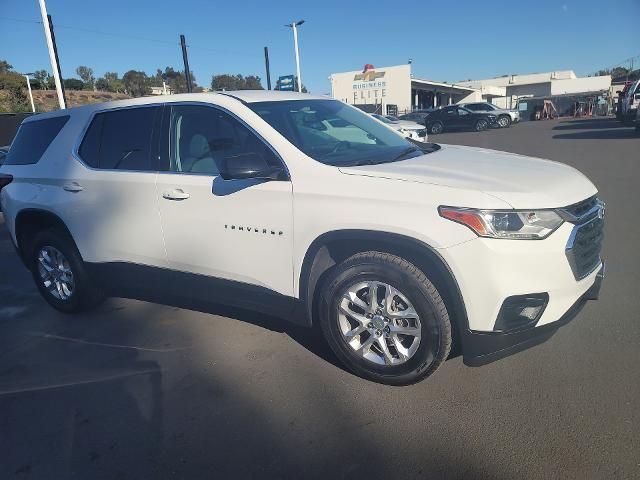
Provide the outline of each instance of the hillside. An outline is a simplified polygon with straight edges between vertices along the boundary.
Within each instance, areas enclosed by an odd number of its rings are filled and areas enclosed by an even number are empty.
[[[130,98],[128,95],[119,93],[85,91],[67,90],[65,93],[67,99],[68,107],[72,107],[94,103],[98,103]],[[56,110],[58,107],[57,95],[55,90],[33,90],[34,103],[37,111],[42,112]],[[7,92],[0,89],[0,111],[9,111],[5,108],[7,105]]]

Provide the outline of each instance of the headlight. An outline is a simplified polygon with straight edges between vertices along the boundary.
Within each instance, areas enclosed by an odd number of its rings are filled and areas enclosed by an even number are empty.
[[[559,227],[563,222],[562,218],[553,210],[481,210],[469,208],[444,207],[439,207],[439,212],[442,217],[462,224],[474,231],[479,236],[492,238],[515,239],[544,239]]]

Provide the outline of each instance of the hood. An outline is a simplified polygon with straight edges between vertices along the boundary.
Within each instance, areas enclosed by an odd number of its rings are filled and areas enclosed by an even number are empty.
[[[393,124],[399,126],[402,128],[409,130],[419,130],[424,129],[427,127],[424,125],[422,125],[416,122],[405,120],[400,120],[396,122]]]
[[[432,153],[397,162],[383,164],[340,168],[341,173],[439,185],[466,190],[477,190],[501,199],[517,209],[550,208],[564,207],[576,203],[596,194],[597,190],[590,180],[576,169],[561,163],[515,154],[485,149],[461,146],[441,145],[441,149]],[[463,207],[473,207],[473,205],[455,205]],[[442,199],[442,203],[447,204],[446,199]]]

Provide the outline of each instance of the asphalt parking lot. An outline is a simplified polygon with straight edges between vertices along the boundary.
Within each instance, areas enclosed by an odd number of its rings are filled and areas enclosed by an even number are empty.
[[[39,296],[27,271],[20,265],[0,216],[0,478],[54,479],[355,478],[627,479],[640,477],[640,231],[637,209],[640,204],[640,137],[612,119],[532,121],[501,131],[441,134],[431,141],[472,145],[553,159],[579,168],[595,182],[607,204],[605,254],[609,267],[599,302],[589,302],[579,317],[544,344],[481,368],[464,367],[460,358],[449,359],[431,379],[410,387],[388,387],[364,381],[341,369],[315,333],[263,315],[211,306],[196,311],[126,299],[111,299],[93,313],[71,318],[51,310]]]

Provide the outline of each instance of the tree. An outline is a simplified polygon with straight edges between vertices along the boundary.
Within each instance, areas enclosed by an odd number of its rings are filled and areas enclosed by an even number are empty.
[[[264,89],[261,83],[261,79],[259,76],[255,75],[252,75],[245,77],[245,89],[252,90],[262,90]]]
[[[81,78],[85,85],[87,87],[92,90],[96,89],[95,88],[95,78],[93,74],[93,70],[89,67],[85,66],[79,66],[76,70],[77,75]]]
[[[83,81],[73,78],[69,79],[64,79],[64,88],[67,90],[81,90],[83,89],[85,85]]]
[[[161,69],[157,69],[156,74],[150,78],[150,86],[162,87],[163,83],[174,93],[183,93],[187,92],[187,86],[186,77],[184,71],[177,71],[172,67],[166,66],[163,72]],[[195,76],[192,71],[190,71],[192,83],[195,91],[196,85],[196,81]]]
[[[5,71],[5,73],[0,73],[0,90],[4,90],[6,93],[6,106],[7,111],[12,112],[30,111],[30,108],[27,96],[25,92],[25,79],[22,75],[9,71]]]
[[[33,75],[34,78],[39,85],[38,89],[44,90],[48,89],[52,79],[48,72],[45,70],[37,70]]]
[[[224,90],[244,90],[263,89],[260,77],[255,75],[244,77],[240,74],[234,75],[230,74],[212,75],[211,89],[219,91]]]
[[[106,72],[103,77],[98,79],[95,84],[97,90],[104,91],[119,93],[125,92],[125,86],[121,79],[118,78],[118,74],[115,72]]]
[[[123,79],[122,78],[126,92],[132,96],[137,97],[148,95],[151,93],[149,79],[145,72],[141,71],[130,70],[124,74]]]
[[[13,70],[13,66],[9,64],[4,60],[0,60],[0,74],[4,74],[8,73]]]

